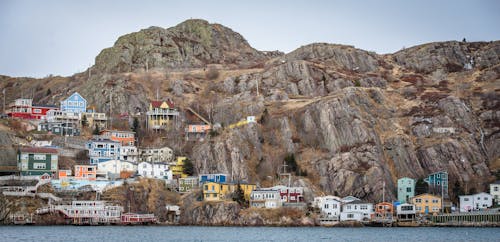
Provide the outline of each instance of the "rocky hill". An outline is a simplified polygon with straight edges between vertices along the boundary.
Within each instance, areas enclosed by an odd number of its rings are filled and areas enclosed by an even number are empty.
[[[171,98],[181,110],[190,106],[223,126],[218,135],[199,143],[178,142],[172,138],[172,145],[191,156],[197,172],[222,172],[230,174],[235,178],[266,184],[274,183],[285,156],[294,155],[300,170],[306,173],[294,178],[295,184],[310,184],[315,193],[353,195],[373,201],[380,200],[384,181],[389,199],[396,196],[396,180],[403,176],[422,178],[432,172],[447,170],[450,175],[450,192],[454,195],[465,190],[484,190],[489,182],[494,180],[500,166],[500,121],[500,41],[467,43],[454,41],[424,44],[386,55],[380,55],[349,46],[320,43],[310,44],[284,55],[279,52],[264,52],[253,49],[242,36],[219,24],[211,24],[202,20],[188,20],[169,29],[153,27],[120,37],[113,47],[104,50],[97,56],[95,65],[86,72],[67,77],[51,77],[39,79],[0,77],[0,88],[31,90],[34,97],[42,102],[55,103],[74,91],[78,91],[101,111],[109,110],[110,95],[114,113],[144,111],[149,101],[158,96]],[[251,115],[258,117],[259,123],[231,129],[227,126]],[[9,92],[6,99],[13,100],[19,94]]]

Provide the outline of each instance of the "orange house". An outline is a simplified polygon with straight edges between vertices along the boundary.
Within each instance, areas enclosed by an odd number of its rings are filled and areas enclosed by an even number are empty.
[[[74,170],[75,168],[75,179],[90,180],[96,180],[96,176],[97,168],[95,165],[75,165]]]
[[[71,176],[71,170],[58,170],[58,178],[61,179],[68,178],[66,177]]]
[[[129,131],[108,130],[105,130],[101,132],[102,136],[113,141],[115,141],[120,142],[122,146],[133,146],[135,143],[135,132]]]
[[[375,205],[375,216],[379,218],[392,218],[394,211],[394,207],[392,203],[388,202],[382,202]]]

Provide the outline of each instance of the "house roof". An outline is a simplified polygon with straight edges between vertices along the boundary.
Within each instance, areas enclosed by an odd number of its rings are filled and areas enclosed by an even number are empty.
[[[151,101],[151,104],[153,108],[158,108],[163,104],[161,103],[166,102],[169,107],[170,108],[174,108],[174,103],[170,100],[164,101],[155,100]]]
[[[44,104],[32,104],[33,109],[34,108],[38,107],[45,108],[57,108],[58,110],[58,106],[54,105]]]
[[[498,180],[492,183],[490,184],[500,184],[500,180]]]
[[[372,203],[360,200],[356,200],[352,201],[345,204],[372,204]]]
[[[56,154],[58,153],[57,149],[42,147],[23,147],[18,150],[23,153],[41,153],[52,154]]]

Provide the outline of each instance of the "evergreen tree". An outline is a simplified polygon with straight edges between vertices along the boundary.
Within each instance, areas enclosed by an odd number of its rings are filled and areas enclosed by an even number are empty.
[[[194,167],[192,162],[188,159],[186,159],[185,161],[184,159],[183,169],[183,173],[188,174],[186,175],[192,176],[194,173]]]
[[[52,93],[50,88],[49,88],[46,93],[46,96],[52,95],[50,94]]]
[[[421,178],[417,180],[415,187],[415,195],[419,195],[424,193],[428,193],[428,184]]]
[[[247,202],[244,196],[244,192],[242,188],[241,189],[241,184],[238,182],[236,191],[235,192],[233,195],[233,201],[235,201],[241,206],[242,206],[246,207],[247,203]]]
[[[293,153],[289,154],[284,158],[285,163],[288,167],[288,172],[292,173],[293,172],[297,173],[298,169],[297,170],[298,166],[295,157]]]
[[[100,130],[97,124],[95,124],[95,127],[93,131],[93,135],[99,135],[100,134]]]
[[[140,127],[140,125],[139,121],[137,117],[134,117],[132,127],[132,131],[133,131],[137,134]]]

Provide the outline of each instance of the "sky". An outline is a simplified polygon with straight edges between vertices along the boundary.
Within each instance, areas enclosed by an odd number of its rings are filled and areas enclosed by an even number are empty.
[[[68,76],[85,70],[94,63],[96,57],[102,49],[111,47],[119,36],[153,26],[166,28],[174,26],[190,18],[199,18],[226,26],[241,34],[257,50],[279,50],[286,53],[310,43],[321,42],[352,45],[358,48],[383,54],[395,52],[403,48],[435,41],[461,40],[465,38],[469,41],[491,41],[500,39],[500,1],[496,0],[353,0],[349,1],[321,0],[250,0],[246,1],[220,0],[201,1],[195,0],[160,1],[146,0],[137,1],[123,0],[88,0],[84,1],[70,0],[0,0],[0,75],[38,77],[53,75]]]

